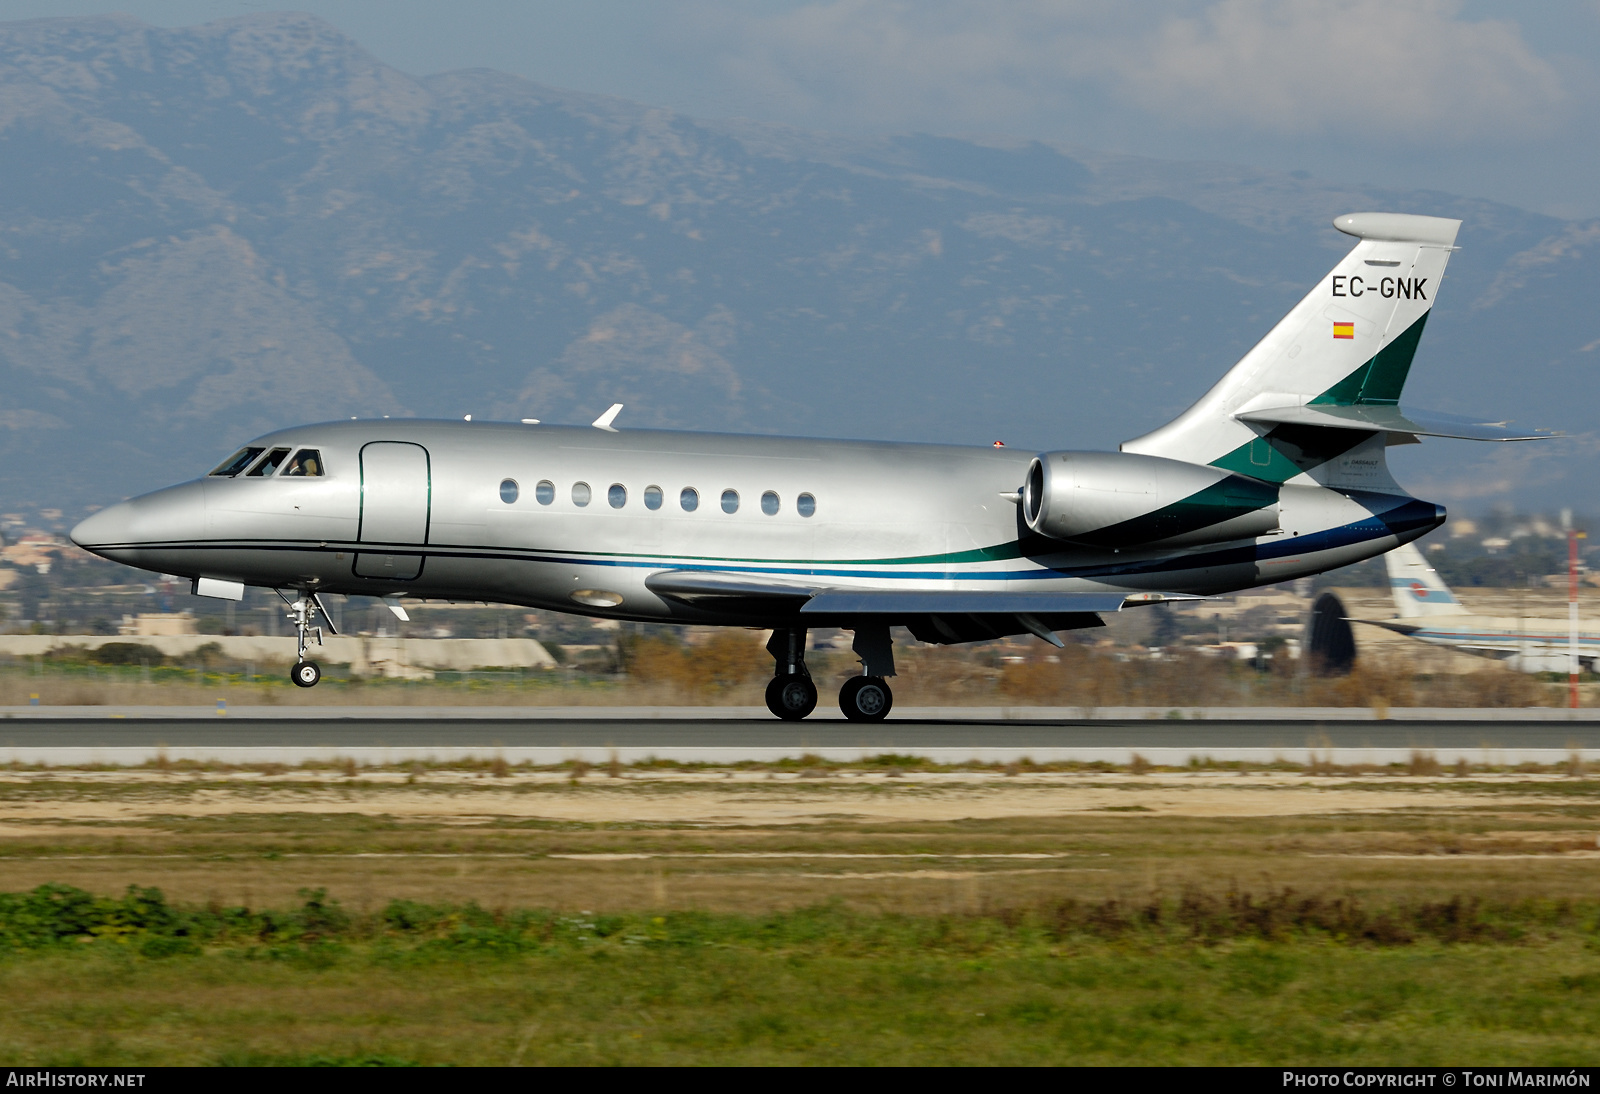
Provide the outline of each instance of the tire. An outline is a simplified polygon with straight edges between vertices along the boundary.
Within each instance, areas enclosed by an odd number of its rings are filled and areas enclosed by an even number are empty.
[[[767,707],[778,718],[788,721],[800,721],[813,712],[818,702],[818,692],[810,677],[798,674],[786,674],[774,677],[767,686],[765,695]]]
[[[293,666],[290,675],[292,682],[299,687],[306,688],[314,687],[320,680],[322,674],[320,668],[315,662],[307,661],[300,661]]]
[[[883,678],[867,676],[856,676],[847,681],[841,689],[839,697],[840,707],[846,718],[853,722],[880,722],[886,717],[892,707],[893,700],[891,688]]]

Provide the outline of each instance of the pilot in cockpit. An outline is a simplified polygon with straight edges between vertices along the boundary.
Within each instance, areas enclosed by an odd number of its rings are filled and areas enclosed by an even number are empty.
[[[304,477],[312,477],[321,476],[323,472],[318,450],[302,449],[296,453],[283,473],[285,476]]]

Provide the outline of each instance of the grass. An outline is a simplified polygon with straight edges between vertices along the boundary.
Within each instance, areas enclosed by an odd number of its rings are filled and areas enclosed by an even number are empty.
[[[244,1064],[862,1064],[1587,1064],[1600,1040],[1600,947],[1595,946],[1595,906],[1551,903],[1491,908],[1469,901],[1372,909],[1347,899],[1189,895],[1135,906],[1071,903],[974,915],[865,915],[830,905],[757,916],[686,912],[605,916],[393,902],[380,915],[350,916],[320,893],[280,912],[170,908],[145,889],[115,901],[57,888],[0,897],[0,990],[12,1003],[0,1017],[0,1063],[37,1065]]]
[[[931,771],[887,762],[801,778],[822,766],[801,759],[779,770],[626,769],[620,778],[454,764],[342,775],[339,768],[6,771],[0,781],[0,1064],[894,1063],[1583,1064],[1600,1051],[1600,897],[1594,888],[1600,781],[1542,772],[1316,777],[1296,772]]]

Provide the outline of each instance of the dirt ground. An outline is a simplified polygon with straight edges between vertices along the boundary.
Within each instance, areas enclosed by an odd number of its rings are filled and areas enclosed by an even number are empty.
[[[1312,776],[1286,772],[1108,774],[949,772],[623,772],[574,778],[563,772],[255,772],[62,771],[0,773],[0,892],[56,881],[112,894],[131,884],[160,886],[172,899],[256,906],[291,903],[300,888],[321,887],[353,907],[369,909],[394,898],[593,910],[686,907],[756,911],[834,900],[876,909],[961,911],[1063,898],[1135,897],[1187,887],[1350,892],[1391,898],[1600,896],[1600,782],[1585,777],[1515,774],[1454,777]]]

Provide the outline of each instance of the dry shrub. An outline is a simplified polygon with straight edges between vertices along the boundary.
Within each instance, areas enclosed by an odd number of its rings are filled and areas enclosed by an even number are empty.
[[[1057,654],[1055,663],[1039,658],[1003,667],[997,688],[1007,702],[1070,706],[1088,709],[1123,706],[1151,706],[1176,708],[1298,702],[1291,697],[1300,684],[1288,667],[1263,673],[1242,662],[1217,659],[1188,648],[1169,649],[1158,659],[1136,656],[1124,659],[1071,643]]]
[[[497,754],[491,764],[490,770],[493,777],[502,779],[508,777],[510,773],[510,769],[508,764],[503,755]]]
[[[1145,775],[1151,770],[1152,766],[1148,760],[1139,753],[1133,753],[1129,766],[1130,773],[1137,775]]]
[[[1306,681],[1305,703],[1313,706],[1368,707],[1380,712],[1381,718],[1389,708],[1416,706],[1415,674],[1409,661],[1378,662],[1370,660],[1358,660],[1351,673],[1345,677],[1327,678],[1312,678]]]
[[[901,645],[896,648],[897,673],[894,686],[899,702],[905,705],[983,705],[996,700],[996,682],[1003,674],[991,664],[987,651],[978,652],[960,647],[922,647]],[[838,659],[841,668],[853,675],[860,668],[853,653]]]
[[[1408,774],[1415,776],[1437,776],[1441,774],[1441,767],[1434,753],[1413,749],[1409,757]]]
[[[1451,706],[1508,708],[1544,705],[1547,700],[1547,689],[1529,674],[1494,665],[1488,665],[1475,672],[1451,677],[1438,677],[1429,682],[1427,706]]]
[[[655,636],[633,640],[625,644],[623,654],[625,670],[630,678],[642,684],[659,686],[679,696],[704,698],[724,695],[756,679],[770,677],[772,661],[753,638],[753,632],[741,629],[722,629],[713,634],[702,645],[686,645],[669,636]]]

